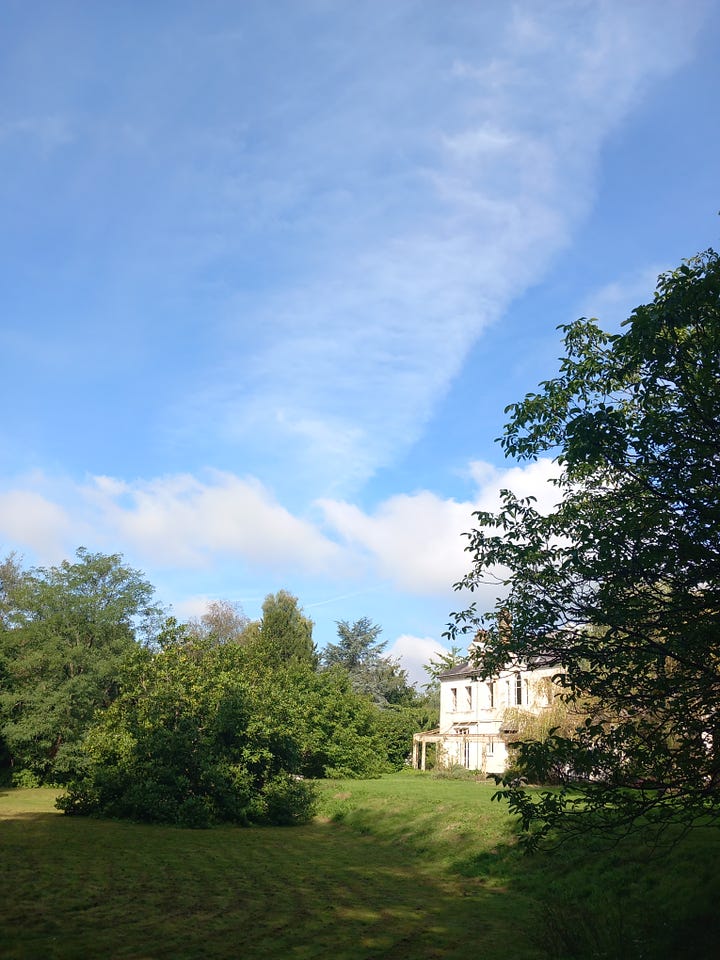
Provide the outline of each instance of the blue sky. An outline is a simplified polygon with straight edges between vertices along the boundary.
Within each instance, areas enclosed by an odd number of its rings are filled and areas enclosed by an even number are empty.
[[[314,621],[319,645],[335,638],[335,621],[369,616],[417,680],[459,601],[451,586],[468,567],[461,534],[472,526],[472,510],[492,506],[502,485],[547,499],[552,465],[505,463],[496,443],[506,407],[555,372],[561,347],[556,325],[589,314],[615,329],[634,306],[651,298],[657,274],[718,241],[720,3],[699,1],[509,2],[498,0],[290,0],[6,3],[0,12],[0,390],[0,554],[16,551],[30,564],[56,563],[79,547],[125,554],[180,617],[199,614],[208,598],[238,600],[253,618],[268,592],[291,589]]]

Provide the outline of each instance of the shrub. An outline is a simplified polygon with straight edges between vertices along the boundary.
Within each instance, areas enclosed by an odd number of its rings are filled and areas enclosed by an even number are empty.
[[[34,772],[28,769],[20,769],[13,773],[11,777],[12,786],[18,788],[34,788],[40,786],[41,780]]]
[[[75,815],[94,814],[137,821],[171,823],[192,827],[205,827],[217,822],[295,823],[312,817],[312,789],[289,776],[296,768],[300,749],[273,703],[262,698],[242,681],[238,648],[214,647],[199,650],[196,644],[192,649],[174,646],[153,654],[144,653],[136,658],[123,682],[123,693],[95,722],[83,741],[83,773],[69,784],[67,794],[57,802],[60,809]]]
[[[268,782],[261,790],[257,803],[258,814],[257,819],[271,825],[285,826],[309,822],[314,815],[317,801],[316,793],[312,785],[296,777],[286,774],[279,774]]]

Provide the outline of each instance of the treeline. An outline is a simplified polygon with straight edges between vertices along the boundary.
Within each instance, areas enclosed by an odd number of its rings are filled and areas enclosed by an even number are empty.
[[[16,785],[55,784],[66,787],[59,804],[66,812],[202,826],[218,822],[294,823],[312,816],[313,792],[307,780],[325,777],[371,777],[402,767],[410,750],[413,732],[437,722],[436,702],[416,691],[397,662],[385,655],[379,627],[367,619],[338,623],[338,642],[319,653],[312,639],[312,623],[290,593],[282,590],[265,598],[260,621],[251,621],[232,602],[212,602],[204,616],[183,624],[165,615],[150,584],[118,555],[93,554],[81,548],[72,562],[25,570],[13,555],[0,564],[0,778]]]

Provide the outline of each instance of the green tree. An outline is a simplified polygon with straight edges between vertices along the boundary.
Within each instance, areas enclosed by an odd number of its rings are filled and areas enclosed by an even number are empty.
[[[255,656],[270,668],[278,667],[296,662],[303,662],[317,666],[317,653],[312,639],[313,621],[304,615],[296,597],[284,589],[274,594],[270,594],[265,598],[262,608],[262,620],[258,623],[250,624],[247,630],[247,641]]]
[[[383,629],[366,616],[352,623],[345,620],[337,622],[339,643],[327,645],[321,656],[321,660],[327,670],[343,670],[348,676],[355,691],[372,699],[378,709],[376,715],[376,732],[382,744],[379,752],[392,769],[400,769],[411,754],[413,734],[419,729],[425,729],[435,713],[431,710],[428,718],[428,704],[408,682],[408,675],[396,659],[384,655],[387,642],[377,642]]]
[[[0,564],[0,697],[10,689],[10,679],[13,668],[12,662],[13,658],[10,644],[5,641],[6,631],[10,629],[14,607],[14,598],[24,574],[17,556],[12,552]],[[11,779],[12,757],[4,736],[2,708],[2,700],[0,699],[0,785]]]
[[[402,669],[397,660],[383,655],[387,642],[376,642],[383,629],[367,617],[363,617],[353,623],[343,620],[337,622],[339,642],[335,644],[327,644],[321,655],[321,663],[327,668],[340,667],[347,671],[356,690],[369,696],[380,705],[411,703],[415,698],[414,692],[408,684],[407,672]]]
[[[98,714],[83,743],[78,773],[57,805],[69,814],[95,814],[151,822],[167,822],[200,827],[219,822],[292,824],[311,818],[314,798],[312,788],[294,778],[300,762],[300,746],[288,720],[287,700],[277,687],[257,687],[244,675],[246,652],[236,644],[218,645],[212,638],[187,644],[170,643],[156,653],[142,648],[126,661],[121,694],[106,710]]]
[[[345,620],[337,621],[338,644],[328,643],[322,653],[322,663],[328,667],[336,665],[341,666],[351,673],[373,667],[382,657],[387,642],[376,642],[382,631],[382,627],[374,623],[367,617],[363,617],[351,624]]]
[[[450,636],[487,624],[488,633],[478,661],[487,674],[496,673],[512,656],[528,663],[541,654],[562,668],[566,698],[594,704],[582,725],[570,736],[557,735],[519,745],[527,767],[540,777],[550,768],[561,771],[565,789],[535,797],[509,785],[505,793],[528,831],[530,843],[556,825],[581,828],[591,819],[609,827],[652,821],[659,825],[675,819],[686,823],[720,814],[720,342],[720,258],[710,250],[660,277],[653,301],[634,310],[621,335],[607,334],[593,321],[580,320],[563,328],[565,351],[558,376],[508,409],[510,417],[501,442],[507,455],[525,460],[552,452],[561,468],[555,509],[544,516],[532,502],[504,490],[499,513],[477,513],[478,527],[468,535],[473,568],[457,587],[474,590],[495,570],[506,568],[508,595],[483,619],[473,607],[454,616]]]
[[[15,553],[10,553],[0,564],[0,630],[9,629],[12,622],[12,616],[15,606],[14,598],[22,581],[24,574],[19,559]]]
[[[308,664],[293,664],[286,668],[266,673],[263,682],[269,696],[282,699],[285,722],[300,745],[301,757],[299,770],[305,777],[374,777],[391,770],[386,742],[382,734],[382,711],[366,696],[354,690],[347,671],[337,667],[317,672]]]
[[[391,705],[379,711],[379,733],[384,745],[384,751],[388,762],[394,770],[400,770],[411,762],[413,735],[419,731],[437,727],[439,712],[432,701],[425,697],[416,695],[412,703],[400,705]]]
[[[73,769],[76,746],[97,709],[108,705],[118,695],[118,672],[123,658],[137,646],[137,637],[148,639],[156,625],[158,609],[153,602],[153,589],[138,572],[125,565],[119,555],[93,554],[80,548],[73,563],[64,560],[59,566],[35,569],[13,579],[5,603],[8,612],[0,630],[0,658],[3,674],[0,695],[0,727],[14,772],[19,775],[21,771],[39,780],[64,780]]]

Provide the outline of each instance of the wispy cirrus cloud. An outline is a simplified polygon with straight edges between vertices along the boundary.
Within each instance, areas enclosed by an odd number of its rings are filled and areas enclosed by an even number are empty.
[[[19,142],[26,144],[30,143],[43,155],[48,155],[58,148],[63,147],[72,142],[74,138],[72,126],[67,117],[55,114],[36,116],[27,116],[10,121],[0,122],[0,145],[12,147]]]
[[[116,21],[91,12],[75,18],[57,14],[41,26],[24,19],[6,67],[16,93],[0,120],[0,137],[35,146],[7,154],[16,162],[5,208],[13,238],[7,281],[19,305],[2,342],[18,367],[32,365],[38,384],[47,371],[36,370],[23,317],[32,316],[35,349],[43,345],[55,389],[91,374],[109,389],[95,393],[101,403],[139,377],[153,397],[151,421],[135,430],[138,451],[202,447],[187,470],[209,462],[255,474],[305,504],[315,496],[350,497],[368,477],[402,457],[422,433],[482,333],[528,286],[538,281],[572,237],[592,204],[601,150],[654,81],[673,73],[690,53],[708,5],[701,0],[577,3],[454,4],[451,12],[409,0],[388,4],[223,4],[221,21],[193,4],[168,19],[161,6],[118,12]],[[38,236],[64,256],[38,260]],[[53,163],[38,161],[38,143],[54,149]]]
[[[265,156],[251,146],[251,165],[228,186],[238,210],[272,211],[275,229],[303,249],[262,306],[244,297],[235,306],[228,300],[224,333],[227,361],[213,369],[212,384],[193,392],[180,415],[197,424],[212,412],[218,433],[231,443],[282,447],[289,461],[297,465],[299,483],[310,477],[330,495],[350,490],[412,445],[482,331],[542,273],[565,246],[592,203],[598,157],[607,137],[623,122],[650,82],[676,69],[690,51],[701,17],[688,18],[684,7],[672,2],[660,4],[517,4],[493,12],[493,25],[480,13],[470,25],[461,16],[451,44],[430,48],[406,6],[385,24],[390,31],[403,30],[404,43],[418,54],[421,69],[386,61],[371,48],[377,31],[358,27],[351,51],[337,40],[325,66],[330,73],[343,64],[340,84],[331,88],[304,125],[295,126],[287,165],[277,153],[251,191],[246,176]],[[285,106],[289,117],[304,107],[291,96]],[[243,355],[242,376],[232,372],[238,351]]]

